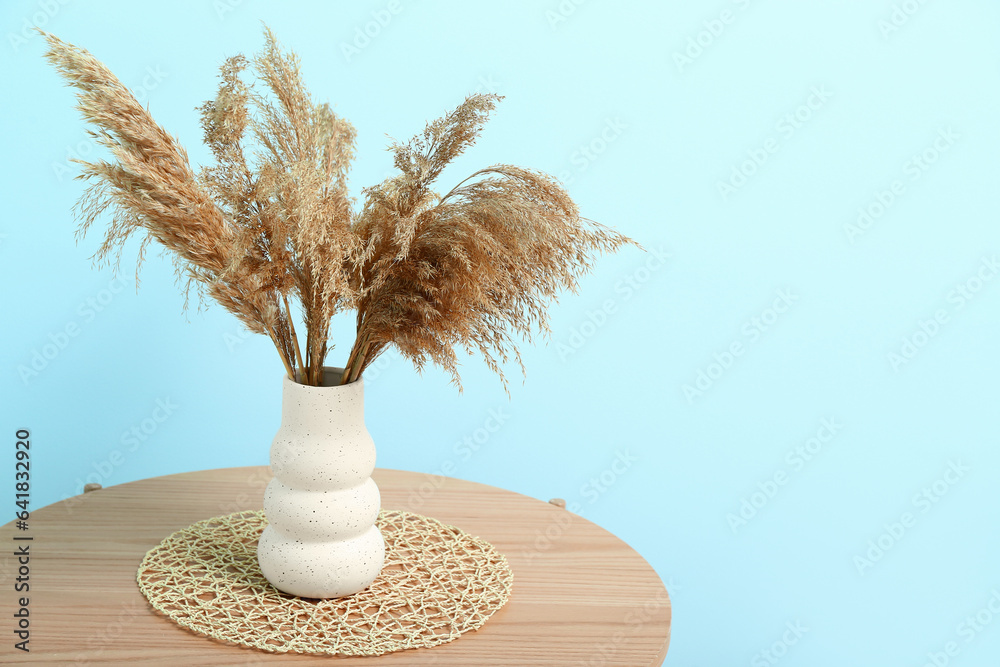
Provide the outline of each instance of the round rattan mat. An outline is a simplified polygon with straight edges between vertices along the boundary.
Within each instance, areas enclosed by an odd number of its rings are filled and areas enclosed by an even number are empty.
[[[212,638],[266,651],[359,656],[373,656],[405,649],[440,645],[482,626],[509,599],[513,576],[506,559],[489,543],[436,520],[406,511],[382,510],[377,521],[386,543],[385,567],[367,590],[338,600],[303,598],[279,592],[261,575],[255,554],[258,538],[266,524],[263,511],[245,511],[200,521],[169,536],[146,554],[137,572],[138,586],[154,608],[185,628]]]

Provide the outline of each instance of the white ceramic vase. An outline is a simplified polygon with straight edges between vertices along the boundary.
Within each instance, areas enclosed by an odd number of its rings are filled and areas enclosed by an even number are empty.
[[[307,386],[284,377],[281,424],[270,449],[270,463],[273,476],[265,491],[263,506],[268,523],[259,540],[257,554],[261,572],[270,583],[285,593],[310,598],[332,598],[350,595],[368,587],[381,571],[384,561],[384,540],[375,523],[380,507],[380,493],[371,475],[375,467],[376,449],[364,423],[363,380],[339,386],[342,369],[325,367],[323,386]]]

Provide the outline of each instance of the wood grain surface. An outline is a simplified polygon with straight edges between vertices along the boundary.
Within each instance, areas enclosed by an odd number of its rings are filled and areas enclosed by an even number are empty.
[[[169,475],[99,489],[32,511],[28,531],[16,531],[13,522],[2,527],[3,555],[0,559],[0,632],[0,663],[57,665],[262,665],[333,661],[339,666],[425,665],[474,667],[584,665],[643,667],[662,664],[669,644],[671,607],[665,586],[649,564],[624,542],[589,521],[555,505],[490,486],[445,477],[383,469],[373,475],[381,490],[383,507],[417,512],[459,527],[494,544],[508,559],[515,576],[511,600],[479,630],[432,649],[410,650],[373,658],[346,658],[267,653],[223,643],[185,630],[153,610],[136,587],[136,570],[145,553],[171,533],[208,517],[261,507],[264,488],[271,477],[267,467],[241,467]],[[29,597],[30,653],[14,649],[17,597]],[[15,593],[16,545],[30,544],[30,592]],[[14,541],[14,537],[32,536],[32,541]]]

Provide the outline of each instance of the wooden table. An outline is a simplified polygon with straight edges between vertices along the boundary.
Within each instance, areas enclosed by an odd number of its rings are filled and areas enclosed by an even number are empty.
[[[372,658],[339,658],[267,653],[223,643],[189,632],[151,609],[134,580],[143,555],[172,532],[209,517],[261,507],[264,487],[271,477],[267,467],[242,467],[169,475],[98,489],[31,512],[28,531],[16,531],[12,522],[3,526],[0,565],[0,664],[245,665],[335,661],[335,665],[430,665],[467,667],[577,665],[660,665],[665,656],[670,636],[671,605],[665,587],[650,565],[626,544],[602,528],[556,505],[490,486],[450,478],[378,468],[373,476],[381,489],[383,508],[410,510],[439,519],[492,542],[507,557],[515,576],[511,600],[479,630],[435,648],[410,650]],[[19,596],[29,597],[30,653],[14,649],[14,614]],[[14,593],[17,566],[13,551],[30,543],[30,593]],[[13,539],[32,535],[31,542]]]

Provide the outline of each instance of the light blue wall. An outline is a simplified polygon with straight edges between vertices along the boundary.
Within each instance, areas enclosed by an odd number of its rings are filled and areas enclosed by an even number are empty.
[[[82,188],[66,161],[68,150],[90,151],[71,93],[42,61],[42,39],[21,29],[33,22],[93,52],[143,95],[158,122],[181,139],[197,164],[207,159],[193,108],[213,94],[216,67],[226,55],[259,49],[262,19],[299,55],[310,89],[357,125],[359,156],[350,182],[355,193],[389,173],[386,134],[404,139],[478,88],[507,96],[477,145],[443,175],[443,186],[484,165],[507,161],[564,176],[586,216],[616,227],[670,259],[648,271],[653,256],[631,249],[601,261],[576,294],[554,307],[551,344],[523,347],[529,377],[507,396],[479,361],[465,363],[461,396],[436,369],[421,377],[396,357],[368,381],[367,418],[384,467],[434,472],[450,461],[457,476],[544,498],[562,496],[645,555],[674,594],[673,665],[919,665],[953,647],[952,665],[996,665],[1000,642],[1000,602],[997,416],[1000,310],[996,184],[1000,151],[1000,7],[987,0],[810,2],[414,2],[76,2],[4,2],[2,55],[5,213],[0,223],[3,439],[25,424],[33,430],[34,507],[77,493],[89,473],[106,485],[182,471],[264,463],[279,413],[281,367],[267,340],[242,337],[237,323],[218,307],[184,317],[168,262],[152,256],[137,295],[126,256],[121,284],[88,264],[98,236],[74,244],[70,208]],[[399,9],[357,54],[343,51],[376,13]],[[478,436],[496,409],[507,417],[476,453],[456,444]],[[337,322],[334,362],[343,361],[350,342],[350,319]],[[605,489],[590,484],[619,458],[632,461]],[[35,351],[52,356],[36,376],[20,377]],[[168,419],[151,429],[158,400],[172,405]],[[877,562],[864,563],[871,541],[889,548]],[[10,474],[3,473],[2,499],[11,499]],[[142,441],[122,436],[146,425]],[[877,214],[859,225],[859,208]]]

